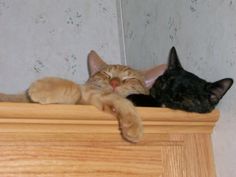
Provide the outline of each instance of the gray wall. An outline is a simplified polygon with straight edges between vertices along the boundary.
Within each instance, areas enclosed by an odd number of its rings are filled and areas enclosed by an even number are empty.
[[[97,51],[109,63],[121,63],[119,39],[118,20],[116,5],[116,0],[0,0],[0,91],[11,93],[21,91],[27,88],[30,82],[38,78],[45,76],[58,76],[74,80],[78,82],[82,83],[88,78],[87,65],[87,54],[92,49]]]
[[[155,0],[122,0],[122,7],[124,26],[125,41],[127,64],[139,68],[148,68],[155,64],[166,63],[169,51],[172,45],[176,46],[180,59],[184,68],[204,78],[209,81],[214,81],[226,77],[231,77],[236,80],[236,0]],[[235,139],[236,131],[236,118],[235,120],[236,111],[235,107],[236,94],[235,84],[225,96],[218,106],[221,112],[221,116],[213,135],[213,140],[217,171],[218,177],[231,177],[236,176],[236,143]]]

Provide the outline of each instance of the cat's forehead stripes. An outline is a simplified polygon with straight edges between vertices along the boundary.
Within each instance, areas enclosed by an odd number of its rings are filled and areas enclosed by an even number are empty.
[[[129,68],[128,66],[118,65],[112,65],[108,66],[101,70],[101,71],[105,72],[111,76],[112,77],[123,77],[121,78],[125,77],[127,78],[132,77],[136,77],[142,79],[142,74],[136,70],[134,69]]]

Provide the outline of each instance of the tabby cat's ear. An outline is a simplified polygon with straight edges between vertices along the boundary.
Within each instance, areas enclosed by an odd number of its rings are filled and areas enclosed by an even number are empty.
[[[182,69],[182,67],[177,54],[175,47],[172,47],[170,51],[169,57],[168,70],[177,69],[177,68]]]
[[[159,65],[153,68],[143,71],[142,71],[144,75],[145,79],[145,84],[147,88],[151,88],[157,78],[164,73],[167,68],[167,65],[166,64],[162,64],[160,65]]]
[[[226,78],[215,82],[211,84],[210,89],[211,94],[210,97],[210,101],[215,104],[218,103],[218,102],[230,88],[231,87],[233,83],[233,79],[229,78]]]
[[[102,69],[108,65],[102,60],[102,59],[96,52],[92,50],[88,55],[88,63],[89,75],[91,76],[93,75]]]

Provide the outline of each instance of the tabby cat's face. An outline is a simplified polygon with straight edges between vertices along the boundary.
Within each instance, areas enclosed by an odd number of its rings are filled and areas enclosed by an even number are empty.
[[[91,76],[87,82],[87,84],[93,85],[97,88],[109,93],[113,92],[125,97],[131,94],[148,94],[148,90],[145,86],[144,80],[144,76],[138,71],[122,65],[106,65],[100,70]]]

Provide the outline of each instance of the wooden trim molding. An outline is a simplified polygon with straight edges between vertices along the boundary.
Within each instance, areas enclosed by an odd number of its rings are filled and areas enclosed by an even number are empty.
[[[123,140],[120,135],[117,121],[112,115],[99,111],[94,106],[76,105],[46,105],[19,103],[0,103],[0,176],[68,176],[99,177],[114,176],[125,177],[130,176],[159,177],[215,177],[215,171],[211,140],[211,133],[219,117],[219,110],[215,110],[210,113],[205,114],[191,113],[163,108],[148,108],[136,107],[143,121],[144,129],[144,136],[142,142],[135,144],[131,144]]]

